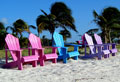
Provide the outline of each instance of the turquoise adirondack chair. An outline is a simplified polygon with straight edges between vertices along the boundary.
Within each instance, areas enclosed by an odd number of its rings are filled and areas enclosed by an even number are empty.
[[[85,45],[85,56],[82,58],[91,58],[98,57],[96,58],[101,59],[103,55],[105,57],[106,59],[106,57],[110,52],[108,49],[102,50],[102,46],[103,47],[106,45],[98,44],[94,44],[93,41],[92,37],[86,33],[85,34],[85,42],[86,40]],[[89,52],[88,54],[87,51],[87,46],[88,46],[90,51]],[[87,44],[86,45],[86,43],[87,43]]]
[[[66,51],[68,50],[68,47],[65,47],[64,44],[63,36],[56,32],[54,32],[53,37],[53,46],[58,47],[58,54],[59,52],[58,60],[63,59],[63,63],[67,63],[67,58],[74,57],[75,60],[78,60],[79,53],[78,50],[79,45],[70,44],[66,44],[69,45],[74,46],[74,51],[70,52]]]
[[[35,35],[31,33],[30,33],[29,37],[29,41],[32,48],[30,49],[32,49],[32,53],[38,55],[39,57],[40,65],[43,66],[44,66],[44,61],[47,60],[52,60],[53,63],[57,63],[57,59],[58,57],[56,52],[57,48],[58,47],[45,47],[48,48],[52,48],[52,53],[48,54],[44,54],[44,47],[43,49],[41,43],[40,38]]]
[[[104,49],[108,48],[110,51],[111,54],[112,52],[112,56],[115,56],[115,52],[116,54],[117,52],[116,44],[114,43],[108,43],[103,45],[107,45],[102,49]],[[103,44],[102,40],[100,36],[96,34],[94,34],[94,38],[95,38],[97,44]],[[112,49],[111,50],[111,48],[112,48]],[[108,56],[109,58],[109,55]]]
[[[33,68],[34,67],[38,66],[37,65],[38,56],[34,55],[34,54],[30,56],[24,56],[23,58],[22,53],[22,49],[20,49],[19,41],[18,38],[17,38],[10,34],[8,34],[5,39],[6,45],[5,49],[6,57],[6,64],[2,67],[11,67],[9,68],[18,66],[18,69],[21,70],[23,69],[23,64],[28,63],[32,63]],[[13,59],[13,61],[8,63],[8,58],[7,51],[9,50],[11,55]]]

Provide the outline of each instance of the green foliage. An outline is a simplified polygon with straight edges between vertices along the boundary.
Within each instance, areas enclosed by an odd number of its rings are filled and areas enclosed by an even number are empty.
[[[102,34],[101,34],[104,39],[105,43],[111,43],[111,36],[113,35],[111,35],[114,31],[115,33],[116,28],[118,30],[120,30],[120,12],[117,8],[113,7],[107,7],[109,8],[105,8],[99,16],[95,10],[93,11],[94,19],[95,23],[100,26],[100,28],[102,32]]]
[[[95,32],[96,33],[97,33],[99,29],[97,28],[93,29],[91,29],[86,32],[87,33],[91,36],[93,36]]]
[[[42,44],[42,46],[52,46],[52,40],[46,38],[45,35],[44,35],[41,40]]]
[[[61,27],[65,29],[65,31],[67,27],[68,28],[73,30],[77,32],[76,28],[74,24],[74,19],[71,14],[71,10],[62,2],[58,2],[54,3],[51,7],[50,14],[48,14],[43,10],[40,11],[43,12],[43,15],[38,16],[36,21],[38,29],[37,28],[38,32],[38,36],[42,31],[43,30],[47,30],[52,34],[53,34],[56,28]]]
[[[24,37],[21,37],[19,40],[21,48],[27,48],[28,46],[28,42],[29,44],[28,38]]]
[[[15,36],[20,38],[21,36],[22,38],[22,32],[26,31],[26,32],[30,33],[30,28],[36,29],[36,27],[32,25],[28,25],[24,20],[20,19],[16,20],[13,24],[13,26],[9,26],[5,29],[9,30],[8,29],[12,30],[12,34],[15,35]]]
[[[13,24],[13,26],[8,26],[7,29],[11,29],[12,30],[12,34],[18,37],[21,37],[22,36],[22,32],[26,31],[29,32],[28,26],[26,22],[25,22],[21,19],[16,20]]]
[[[41,34],[42,30],[48,30],[52,35],[55,29],[56,27],[57,29],[57,23],[55,23],[55,16],[51,14],[47,15],[42,9],[41,11],[45,14],[43,15],[38,16],[37,20],[36,21],[38,29],[37,28],[38,32],[38,37],[40,32]]]
[[[66,28],[66,27],[71,29],[77,32],[76,28],[74,24],[74,17],[73,19],[72,14],[71,9],[70,9],[62,2],[57,2],[53,4],[50,11],[51,11],[51,14],[54,14],[56,17],[56,21],[60,22],[61,25],[60,26],[64,28]]]

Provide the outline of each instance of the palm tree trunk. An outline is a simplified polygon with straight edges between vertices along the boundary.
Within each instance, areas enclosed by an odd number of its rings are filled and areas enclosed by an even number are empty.
[[[40,37],[40,33],[37,28],[38,33],[38,37]]]
[[[111,30],[108,31],[109,37],[109,43],[112,43],[110,34],[111,32]]]
[[[105,35],[105,43],[107,43],[107,35]]]
[[[53,36],[53,32],[52,35],[52,47],[54,45]]]
[[[105,42],[106,44],[108,40],[107,39],[107,31],[105,27],[103,34],[104,36],[105,34],[104,38],[105,36]]]
[[[51,32],[52,36],[52,47],[54,44],[53,36],[55,29]]]

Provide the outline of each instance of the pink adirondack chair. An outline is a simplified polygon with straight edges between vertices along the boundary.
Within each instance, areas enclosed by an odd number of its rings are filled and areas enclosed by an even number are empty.
[[[2,67],[9,67],[9,68],[13,67],[17,67],[18,65],[18,69],[21,70],[23,69],[23,64],[28,63],[32,63],[33,68],[34,67],[38,66],[37,65],[38,56],[34,55],[30,56],[24,56],[23,58],[22,53],[22,49],[20,49],[19,41],[18,38],[17,38],[10,34],[8,34],[5,39],[6,45],[5,49],[6,57],[6,64]],[[7,52],[9,50],[11,55],[13,59],[13,61],[8,63],[8,59]]]
[[[57,61],[57,57],[58,59],[57,52],[56,54],[57,47],[46,47],[48,48],[52,48],[52,53],[48,54],[44,54],[44,47],[43,49],[41,43],[40,38],[35,35],[31,33],[29,36],[29,41],[32,48],[32,53],[33,53],[39,56],[39,58],[40,66],[44,66],[44,61],[47,60],[52,60],[53,63],[56,63]]]
[[[100,44],[96,45],[98,44],[95,45],[93,42],[93,40],[91,36],[86,33],[85,34],[85,40],[86,38],[85,46],[85,56],[82,58],[91,58],[98,57],[96,58],[101,59],[103,55],[106,59],[106,55],[110,53],[108,49],[104,50],[102,50],[102,47],[105,45]],[[90,50],[90,53],[88,55],[86,49],[87,47],[86,46],[88,46]],[[87,41],[87,45],[86,43]]]
[[[112,56],[115,56],[115,52],[116,54],[117,52],[116,44],[114,43],[108,43],[103,45],[107,45],[102,49],[104,49],[108,48],[110,51],[111,54],[112,52]],[[103,44],[102,40],[100,36],[96,34],[94,34],[95,39],[97,44]],[[112,47],[112,49],[109,48]],[[108,57],[109,57],[109,56],[108,55]]]

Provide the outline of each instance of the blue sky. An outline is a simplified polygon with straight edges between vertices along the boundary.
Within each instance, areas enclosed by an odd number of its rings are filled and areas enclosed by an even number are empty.
[[[75,24],[77,29],[79,33],[77,33],[73,31],[70,30],[72,37],[66,41],[70,41],[69,42],[78,40],[81,38],[77,35],[81,34],[81,35],[90,29],[99,27],[93,22],[94,17],[93,16],[93,10],[95,10],[99,13],[101,13],[104,8],[111,6],[118,8],[120,11],[120,0],[1,0],[0,5],[0,21],[3,22],[4,22],[5,26],[7,26],[11,25],[18,19],[23,19],[29,25],[35,25],[36,27],[36,19],[39,15],[44,14],[39,10],[42,9],[46,12],[49,13],[50,13],[50,9],[52,4],[56,2],[64,2],[72,11],[72,16],[73,16],[75,20]],[[43,37],[41,36],[46,35],[47,38],[51,38],[51,36],[49,32],[47,31],[43,31],[41,35],[40,33],[40,37]],[[32,33],[37,34],[37,31],[32,29],[31,28],[31,32],[34,32]],[[26,33],[23,34],[27,37],[29,35]],[[60,29],[58,29],[55,31],[59,32]]]

